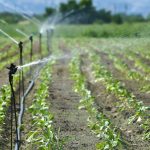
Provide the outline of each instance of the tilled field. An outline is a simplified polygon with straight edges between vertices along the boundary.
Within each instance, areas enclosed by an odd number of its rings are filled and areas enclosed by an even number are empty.
[[[60,39],[57,46],[57,50],[63,56],[55,60],[56,61],[51,65],[47,75],[50,79],[43,85],[43,79],[39,78],[33,90],[28,98],[26,107],[31,109],[26,112],[25,111],[22,149],[38,149],[38,146],[44,138],[40,139],[40,133],[42,138],[42,133],[48,132],[47,129],[51,128],[54,133],[52,139],[56,147],[50,149],[79,150],[101,150],[105,149],[112,150],[150,150],[150,118],[149,114],[150,110],[150,85],[150,74],[149,63],[150,53],[146,49],[144,52],[144,44],[141,49],[136,50],[139,43],[133,42],[134,46],[129,48],[120,40],[116,41],[112,44],[112,40],[96,39]],[[45,115],[51,114],[51,121],[49,123],[51,126],[42,125],[44,116],[41,119],[41,126],[33,121],[39,116],[41,117],[42,113]],[[42,85],[45,90],[39,93],[38,89]],[[39,103],[36,104],[40,99],[45,100],[40,107]],[[32,136],[31,131],[34,132],[34,130],[39,132]],[[64,146],[58,148],[59,141]],[[34,141],[37,136],[40,140]],[[45,96],[40,97],[44,92]],[[128,43],[127,38],[124,43]],[[50,118],[46,118],[44,120],[46,121]],[[58,135],[56,139],[54,135]],[[29,137],[28,133],[30,133],[30,139]],[[106,45],[107,41],[109,46]],[[69,57],[64,57],[66,55]],[[42,108],[44,104],[44,109]],[[40,75],[44,76],[45,74]]]

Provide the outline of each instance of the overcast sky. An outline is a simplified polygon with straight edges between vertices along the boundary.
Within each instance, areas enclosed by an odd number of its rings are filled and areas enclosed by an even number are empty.
[[[145,15],[148,15],[150,12],[150,0],[93,0],[94,5],[98,8],[104,8],[113,12],[123,12],[127,11],[129,13],[137,13]],[[15,5],[20,8],[25,10],[29,10],[38,13],[44,12],[45,5],[46,6],[50,6],[57,7],[60,2],[64,2],[68,0],[0,0],[0,2],[6,2],[12,5]],[[3,10],[4,8],[0,3],[0,10]],[[7,10],[6,7],[5,10]]]

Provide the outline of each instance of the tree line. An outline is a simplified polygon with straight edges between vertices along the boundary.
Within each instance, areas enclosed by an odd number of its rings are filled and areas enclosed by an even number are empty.
[[[148,20],[148,18],[145,18],[141,15],[132,14],[134,15],[128,15],[124,13],[120,13],[114,14],[109,10],[102,9],[98,10],[94,7],[93,2],[92,0],[81,0],[77,2],[76,0],[68,0],[67,3],[60,3],[59,8],[59,12],[65,15],[66,14],[70,12],[73,15],[70,15],[70,18],[66,18],[70,20],[70,23],[79,24],[84,24],[101,23],[111,23],[113,22],[117,24],[121,24],[125,22],[143,22]],[[47,7],[45,10],[45,14],[43,15],[46,17],[55,14],[55,13],[57,10],[56,9],[51,7]]]
[[[90,24],[97,23],[101,24],[106,23],[112,23],[121,24],[125,22],[143,22],[148,21],[150,20],[150,16],[146,18],[145,18],[141,15],[134,14],[130,15],[124,14],[126,13],[121,13],[113,14],[110,10],[102,9],[98,10],[93,4],[93,1],[91,0],[77,0],[79,1],[73,0],[68,0],[66,3],[62,2],[60,4],[58,8],[49,7],[45,8],[45,10],[44,14],[35,14],[36,17],[40,19],[43,19],[47,17],[52,16],[56,13],[59,12],[63,15],[61,16],[67,16],[65,15],[69,14],[68,17],[67,17],[63,20],[68,22],[66,23],[79,24]],[[15,14],[8,12],[1,12],[0,15],[0,22],[4,22],[5,21],[9,23],[16,23],[20,21],[24,20],[24,18],[18,14],[14,13]]]

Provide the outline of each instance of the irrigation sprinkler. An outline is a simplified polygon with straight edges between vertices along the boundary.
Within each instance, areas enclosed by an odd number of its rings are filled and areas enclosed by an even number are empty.
[[[30,62],[32,62],[33,50],[33,37],[32,34],[29,38],[30,42],[31,42],[30,53]],[[30,75],[32,71],[32,67],[30,67]]]
[[[50,48],[51,42],[51,37],[53,36],[54,28],[53,26],[49,26],[51,27],[46,30],[47,36],[47,49],[50,54],[50,50],[51,46]]]
[[[18,68],[19,67],[17,67],[13,64],[11,64],[9,68],[8,66],[7,69],[9,69],[9,81],[11,89],[11,150],[13,149],[13,112],[15,115],[15,123],[16,135],[15,146],[15,150],[19,150],[20,149],[21,139],[21,128],[23,116],[25,108],[25,99],[31,90],[33,88],[35,79],[31,81],[27,89],[24,94],[21,98],[20,107],[20,111],[18,117],[18,123],[17,120],[17,113],[16,106],[15,93],[13,87],[13,75],[17,72]],[[14,113],[13,111],[14,108]]]
[[[33,35],[28,36],[27,34],[19,29],[16,29],[17,32],[21,34],[27,38],[29,38],[31,44],[30,49],[30,62],[32,62],[33,50]],[[30,69],[30,74],[31,72],[31,67]],[[21,65],[21,64],[20,63],[20,65]]]
[[[16,136],[16,142],[18,146],[19,143],[18,136],[17,127],[18,129],[17,120],[17,116],[16,112],[17,112],[16,108],[16,104],[15,93],[13,87],[13,76],[16,72],[17,71],[17,67],[13,64],[11,64],[9,68],[8,66],[7,69],[9,69],[9,74],[8,72],[9,76],[9,81],[11,89],[11,150],[13,149],[13,112],[15,116],[15,122]],[[14,108],[14,113],[13,111]]]
[[[31,43],[30,56],[30,62],[32,62],[33,50],[33,37],[32,34],[29,38],[29,39]]]
[[[19,99],[20,99],[19,103],[20,105],[21,97],[21,89],[22,89],[22,95],[24,95],[24,77],[23,68],[21,72],[19,72]],[[20,41],[18,44],[19,49],[20,53],[20,58],[19,63],[22,67],[23,63],[23,42]],[[21,87],[22,87],[22,88],[21,88]]]
[[[20,65],[23,65],[23,53],[22,55],[23,51],[23,42],[19,41],[21,42],[19,42],[12,37],[7,33],[1,29],[0,28],[0,32],[12,41],[16,44],[17,44],[20,52],[20,62],[19,60]],[[22,90],[24,95],[24,80],[23,69],[19,75],[19,100],[21,97],[21,87],[22,85]]]
[[[39,36],[39,52],[42,59],[42,33],[40,31]]]
[[[48,28],[46,32],[47,34],[47,50],[49,54],[50,52],[50,30]]]

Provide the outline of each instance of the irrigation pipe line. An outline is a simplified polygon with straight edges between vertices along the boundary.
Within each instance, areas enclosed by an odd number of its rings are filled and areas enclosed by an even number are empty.
[[[45,66],[47,62],[43,63],[45,64],[41,64],[39,68],[37,69],[33,78],[30,82],[30,83],[27,89],[24,94],[21,98],[20,105],[20,112],[18,116],[18,122],[17,133],[18,141],[20,141],[19,145],[17,141],[15,144],[15,150],[19,150],[20,149],[21,139],[21,127],[24,114],[25,106],[25,100],[28,95],[31,91],[34,85],[35,81],[38,77],[40,72],[44,66]]]
[[[21,129],[22,121],[24,113],[25,107],[25,99],[32,89],[34,85],[34,80],[32,80],[29,85],[27,89],[24,94],[24,96],[22,96],[20,103],[20,112],[18,116],[18,126],[17,131],[18,141],[22,142],[21,141]],[[18,142],[16,142],[15,146],[15,150],[19,150],[21,142],[18,146]]]

